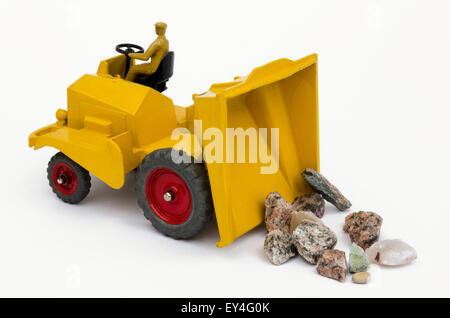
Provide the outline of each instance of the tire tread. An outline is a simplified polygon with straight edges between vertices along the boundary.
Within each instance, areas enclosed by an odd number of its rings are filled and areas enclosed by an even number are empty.
[[[88,194],[90,190],[91,184],[91,178],[89,172],[67,156],[63,152],[58,152],[51,158],[48,164],[47,171],[47,178],[50,186],[52,190],[62,201],[72,204],[76,204],[82,201]],[[78,187],[74,194],[67,196],[58,191],[53,182],[52,171],[55,164],[61,162],[63,162],[71,166],[77,176]]]
[[[214,209],[207,171],[202,163],[194,163],[191,157],[191,163],[173,163],[171,156],[172,148],[163,148],[155,151],[146,156],[137,169],[136,187],[136,191],[138,199],[138,204],[143,211],[145,216],[152,224],[156,229],[166,235],[176,239],[187,239],[193,237],[204,229],[206,225],[212,218]],[[157,217],[150,207],[147,200],[145,190],[147,177],[150,171],[158,167],[164,167],[169,168],[180,174],[187,184],[191,192],[193,203],[193,211],[190,218],[185,222],[178,225],[173,225],[165,223]]]

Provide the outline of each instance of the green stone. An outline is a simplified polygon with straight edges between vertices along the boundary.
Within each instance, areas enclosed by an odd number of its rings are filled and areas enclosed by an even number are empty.
[[[324,199],[336,206],[339,210],[343,211],[351,207],[351,202],[332,184],[321,174],[313,169],[307,169],[302,172],[302,176],[311,187],[315,190],[321,194]]]
[[[369,266],[369,260],[365,252],[361,247],[354,243],[352,243],[349,256],[349,264],[350,272],[354,273],[361,272],[366,272]]]

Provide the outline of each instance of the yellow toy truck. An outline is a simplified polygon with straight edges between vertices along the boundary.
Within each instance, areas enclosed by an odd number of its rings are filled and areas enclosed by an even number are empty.
[[[156,229],[172,238],[187,239],[199,233],[215,214],[220,236],[217,246],[222,247],[232,243],[238,237],[260,224],[264,219],[264,199],[270,191],[277,191],[289,200],[312,191],[300,175],[305,168],[319,169],[317,81],[317,56],[314,54],[298,60],[280,59],[254,69],[249,75],[236,78],[230,82],[212,85],[207,92],[193,96],[193,105],[186,107],[175,106],[171,99],[162,94],[173,71],[174,53],[170,52],[164,57],[155,73],[138,77],[132,82],[125,79],[127,71],[134,62],[127,54],[144,51],[139,46],[126,44],[117,47],[122,54],[100,62],[96,75],[84,75],[69,87],[67,93],[67,110],[57,109],[55,123],[37,130],[29,136],[29,146],[38,149],[47,145],[60,151],[50,159],[47,169],[50,186],[60,199],[69,203],[78,203],[87,196],[91,185],[90,172],[115,190],[122,187],[126,174],[136,171],[136,192],[139,205]],[[224,135],[236,128],[248,133],[249,129],[260,130],[265,127],[269,132],[258,144],[259,153],[265,147],[268,155],[264,160],[235,160],[237,144],[244,141],[244,148],[250,153],[250,134],[235,143],[235,136],[227,137],[220,147],[227,156],[226,160],[218,160],[213,151],[208,152],[208,128]],[[269,159],[275,163],[276,169],[262,174],[263,168],[267,166]],[[191,149],[179,148],[180,137],[190,141]],[[188,159],[181,162],[173,160],[174,151]],[[278,137],[277,144],[266,141]],[[195,126],[201,120],[201,127]]]

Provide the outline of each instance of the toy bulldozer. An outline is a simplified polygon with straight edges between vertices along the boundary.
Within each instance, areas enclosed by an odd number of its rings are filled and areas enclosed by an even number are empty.
[[[319,169],[317,86],[317,55],[311,55],[296,61],[280,59],[254,69],[250,74],[227,83],[215,84],[205,93],[193,96],[194,104],[188,107],[175,106],[171,99],[161,93],[173,72],[173,53],[169,52],[151,78],[141,78],[133,82],[123,79],[131,63],[125,54],[101,61],[96,75],[84,75],[69,87],[67,110],[57,109],[55,123],[33,132],[29,137],[29,146],[38,149],[44,146],[50,146],[61,151],[51,158],[48,167],[48,178],[51,188],[63,202],[77,203],[84,199],[90,190],[90,172],[112,188],[119,189],[124,185],[125,175],[136,170],[136,192],[140,208],[156,229],[168,236],[179,239],[187,239],[202,231],[215,214],[220,236],[217,246],[222,247],[232,243],[235,239],[260,224],[264,219],[264,199],[270,191],[277,191],[289,200],[312,191],[300,175],[305,168]],[[225,135],[230,128],[278,129],[278,158],[271,142],[265,144],[272,160],[276,160],[278,169],[270,173],[260,173],[267,162],[237,162],[233,160],[209,160],[201,152],[207,146],[201,135],[209,128],[214,128]],[[173,139],[173,131],[178,128],[184,129],[183,137],[192,141],[192,150],[178,149],[179,139]],[[175,162],[171,155],[174,150],[183,152],[184,157],[191,158],[190,162]],[[233,152],[236,144],[227,138],[223,145],[223,153]],[[194,133],[194,123],[201,119],[201,130]]]

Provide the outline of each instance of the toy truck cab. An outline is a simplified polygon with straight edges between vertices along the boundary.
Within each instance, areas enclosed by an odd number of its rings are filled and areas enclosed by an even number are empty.
[[[161,145],[170,146],[175,143],[170,141],[171,132],[179,126],[176,116],[176,108],[171,99],[154,89],[142,84],[130,82],[122,79],[125,71],[127,59],[125,55],[120,55],[100,62],[97,75],[85,75],[70,86],[67,91],[67,110],[57,110],[57,123],[40,129],[31,134],[29,138],[29,145],[37,149],[43,146],[50,146],[58,149],[87,170],[91,172],[110,186],[117,189],[123,186],[125,174],[135,169],[146,155]],[[166,83],[158,81],[158,85]]]

